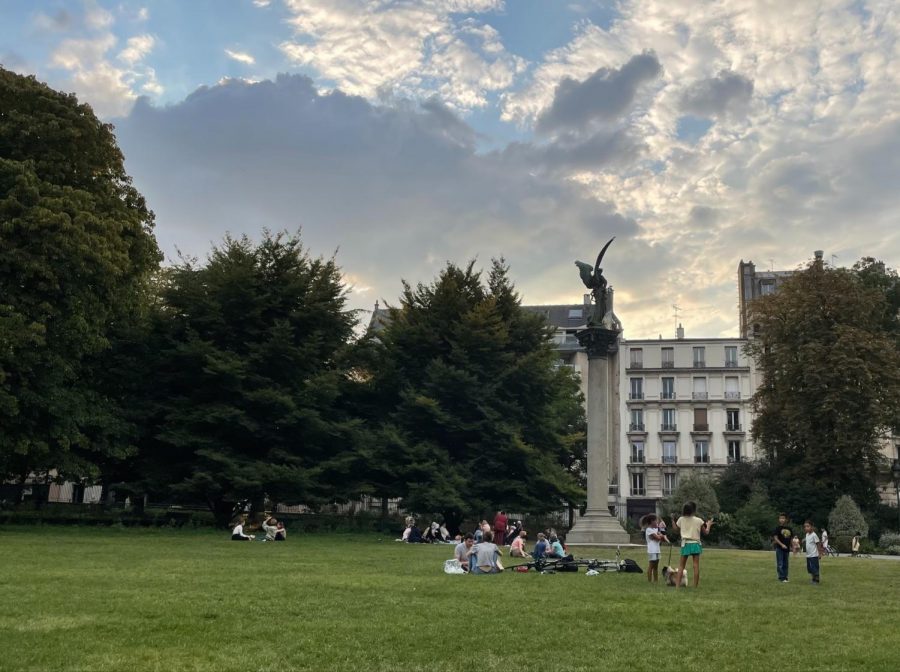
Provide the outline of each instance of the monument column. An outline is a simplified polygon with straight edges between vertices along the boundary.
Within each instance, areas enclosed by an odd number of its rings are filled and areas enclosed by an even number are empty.
[[[608,504],[609,482],[609,461],[611,436],[610,407],[610,360],[615,358],[619,334],[618,330],[595,325],[590,325],[576,334],[580,344],[588,353],[587,410],[587,508],[584,516],[580,517],[566,538],[567,544],[600,545],[615,545],[629,543],[629,537],[617,520],[609,513]]]

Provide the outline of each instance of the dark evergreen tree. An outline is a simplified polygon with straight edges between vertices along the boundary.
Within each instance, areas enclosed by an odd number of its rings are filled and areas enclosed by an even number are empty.
[[[134,427],[122,420],[121,398],[104,386],[103,361],[118,333],[128,330],[146,301],[148,280],[161,260],[152,231],[153,217],[125,171],[122,154],[116,145],[111,126],[100,122],[89,108],[74,97],[51,90],[31,77],[23,77],[0,68],[0,476],[22,480],[29,474],[58,470],[60,477],[97,479],[101,462],[118,460],[133,452]]]
[[[584,498],[579,478],[584,458],[584,419],[578,382],[568,370],[557,367],[549,339],[551,330],[542,317],[523,310],[503,262],[494,260],[486,284],[471,263],[463,269],[450,263],[431,285],[405,286],[399,307],[391,309],[387,326],[377,334],[375,362],[368,385],[371,395],[378,400],[382,420],[377,424],[381,445],[373,447],[383,492],[402,497],[412,511],[441,513],[452,528],[467,514],[480,514],[499,507],[526,512],[544,512]]]
[[[760,325],[759,335],[751,341],[747,349],[755,359],[763,377],[753,402],[757,416],[752,429],[753,437],[769,468],[771,496],[794,515],[825,515],[840,495],[848,494],[869,509],[877,503],[876,475],[881,463],[880,442],[886,430],[895,422],[900,404],[900,357],[895,336],[888,331],[890,313],[886,293],[853,271],[829,268],[818,262],[787,280],[775,294],[757,299],[752,306],[754,322]]]
[[[149,352],[155,388],[150,413],[150,438],[144,442],[145,473],[162,489],[171,483],[173,492],[187,499],[205,501],[224,524],[238,502],[248,500],[259,506],[266,496],[275,501],[312,504],[332,498],[341,485],[342,461],[352,449],[359,423],[342,411],[337,402],[345,375],[341,355],[351,337],[355,316],[345,308],[346,291],[334,259],[314,259],[303,249],[299,236],[265,233],[260,244],[229,238],[213,250],[204,266],[188,260],[169,270],[161,292],[161,303],[155,335],[160,344]]]

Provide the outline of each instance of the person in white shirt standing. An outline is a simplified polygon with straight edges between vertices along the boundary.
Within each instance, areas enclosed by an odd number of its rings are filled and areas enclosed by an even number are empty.
[[[659,527],[660,520],[656,515],[651,513],[644,516],[641,520],[641,525],[644,530],[644,534],[647,546],[648,560],[648,569],[647,576],[648,582],[654,583],[658,583],[658,570],[661,550],[660,545],[660,541],[670,542]]]
[[[820,566],[819,561],[824,553],[824,547],[822,542],[819,537],[815,532],[812,522],[808,520],[804,524],[805,539],[804,543],[806,554],[807,569],[811,577],[811,584],[816,585],[820,584]]]

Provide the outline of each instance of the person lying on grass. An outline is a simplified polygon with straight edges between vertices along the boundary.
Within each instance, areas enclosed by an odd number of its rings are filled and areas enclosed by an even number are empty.
[[[493,541],[493,532],[489,530],[484,532],[483,541],[473,547],[469,563],[471,574],[494,574],[503,571],[503,567],[500,558],[502,552]]]

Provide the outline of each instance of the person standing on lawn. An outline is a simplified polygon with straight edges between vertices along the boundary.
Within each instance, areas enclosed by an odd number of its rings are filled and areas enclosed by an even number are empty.
[[[712,519],[705,521],[695,515],[696,505],[693,501],[684,503],[682,516],[677,521],[673,519],[673,528],[681,534],[681,554],[679,566],[676,572],[675,583],[676,588],[680,588],[686,570],[687,558],[692,557],[693,569],[694,587],[698,589],[700,578],[700,555],[702,554],[701,535],[708,534],[713,524]]]
[[[818,535],[815,532],[812,522],[808,519],[804,524],[806,557],[808,573],[811,575],[811,583],[817,586],[820,582],[820,559],[824,553],[824,546]]]
[[[495,517],[493,527],[493,538],[497,541],[494,543],[503,544],[505,542],[508,518],[504,511],[500,510]]]
[[[790,548],[793,535],[793,530],[789,527],[786,513],[783,512],[778,515],[778,525],[774,528],[773,535],[773,545],[775,554],[777,578],[780,582],[784,583],[788,582]]]

